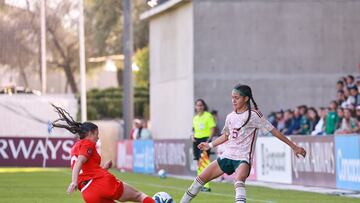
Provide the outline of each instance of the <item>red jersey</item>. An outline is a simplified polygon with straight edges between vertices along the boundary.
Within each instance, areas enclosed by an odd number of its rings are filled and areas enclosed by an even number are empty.
[[[101,160],[101,158],[96,149],[96,143],[87,139],[83,139],[78,141],[74,144],[74,145],[71,150],[71,168],[73,169],[75,163],[79,155],[83,155],[83,156],[87,157],[87,161],[83,164],[79,174],[78,181],[77,185],[78,184],[91,179],[99,178],[103,177],[107,175],[112,175],[105,169],[104,169],[100,166]]]

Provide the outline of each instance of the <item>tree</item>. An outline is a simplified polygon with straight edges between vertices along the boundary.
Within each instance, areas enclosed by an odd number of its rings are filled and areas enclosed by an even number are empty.
[[[28,86],[25,72],[25,68],[39,66],[40,48],[40,29],[39,20],[40,8],[39,1],[31,1],[27,0],[27,8],[22,8],[1,4],[0,26],[1,26],[0,38],[2,46],[0,53],[0,64],[7,65],[11,68],[18,68],[20,73],[23,77],[25,85]],[[49,68],[63,69],[67,79],[67,84],[69,84],[73,93],[78,93],[77,85],[74,77],[74,73],[78,64],[78,43],[76,19],[70,16],[70,12],[76,10],[76,5],[69,0],[65,0],[47,7],[46,15],[47,29],[47,57]],[[39,73],[40,75],[40,68],[38,68]],[[33,9],[30,9],[30,4]]]
[[[51,57],[48,63],[54,68],[62,68],[66,76],[67,80],[66,86],[69,85],[73,93],[78,93],[78,87],[75,80],[74,73],[78,68],[79,60],[79,49],[77,29],[77,22],[76,18],[72,18],[69,15],[70,12],[76,10],[78,5],[66,0],[67,1],[61,1],[55,8],[51,9],[47,9],[47,37],[49,48],[48,50],[51,52]]]
[[[25,72],[28,68],[32,66],[36,66],[37,60],[33,60],[36,58],[36,51],[32,48],[37,45],[34,42],[34,38],[36,41],[36,36],[30,31],[32,30],[31,23],[33,19],[31,14],[25,10],[3,4],[0,3],[0,65],[4,66],[13,71],[15,68],[20,74],[22,83],[25,87],[29,86],[27,77]]]
[[[123,15],[122,5],[121,1],[115,0],[109,0],[105,1],[99,0],[85,0],[85,6],[86,20],[87,46],[92,47],[87,54],[90,56],[102,56],[122,54],[123,48],[122,41]],[[143,0],[134,0],[133,7],[134,49],[135,51],[148,45],[148,22],[139,20],[139,15],[148,8]],[[118,82],[119,86],[122,86],[122,66],[118,67]]]
[[[135,85],[138,87],[142,87],[149,88],[149,51],[148,47],[145,47],[141,49],[138,49],[134,57],[135,64],[139,67],[139,71],[135,72]]]
[[[36,67],[36,71],[40,74],[40,29],[39,20],[40,8],[39,1],[34,1],[26,0],[28,8],[15,8],[11,9],[11,14],[4,12],[4,3],[0,3],[0,40],[1,44],[0,49],[0,64],[4,64],[11,68],[17,68],[23,77],[27,86],[27,81],[25,71],[26,68]],[[65,89],[70,86],[72,92],[77,94],[78,88],[74,74],[78,69],[79,60],[77,23],[78,17],[71,14],[78,9],[77,1],[65,0],[61,1],[48,1],[46,14],[47,30],[47,55],[48,69],[64,70],[67,82]],[[121,1],[117,0],[85,0],[85,25],[86,57],[92,57],[122,54],[122,27],[123,22]],[[139,20],[139,15],[148,8],[143,0],[134,0],[133,19],[134,27],[134,50],[140,49],[144,47],[148,44],[148,22]],[[122,64],[117,61],[118,73],[118,80],[119,86],[122,86]],[[87,67],[91,69],[94,66],[88,62]],[[141,71],[139,74],[146,74]],[[15,23],[9,23],[9,20]]]

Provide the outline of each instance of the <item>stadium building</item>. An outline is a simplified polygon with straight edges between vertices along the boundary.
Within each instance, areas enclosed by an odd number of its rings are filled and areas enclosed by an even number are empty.
[[[158,138],[188,138],[190,133],[195,99],[203,98],[211,108],[219,111],[220,125],[224,122],[226,114],[232,110],[230,96],[232,87],[237,83],[249,84],[253,89],[255,99],[265,115],[274,110],[292,108],[298,105],[305,104],[317,107],[328,106],[328,102],[336,97],[335,85],[340,76],[357,73],[360,62],[360,41],[356,39],[360,30],[360,1],[348,0],[343,1],[327,0],[300,1],[262,0],[245,1],[237,0],[167,0],[142,14],[142,19],[150,21],[150,67],[151,71],[150,110],[153,134]]]

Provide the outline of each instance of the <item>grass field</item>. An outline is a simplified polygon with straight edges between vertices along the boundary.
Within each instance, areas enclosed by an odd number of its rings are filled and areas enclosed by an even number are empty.
[[[28,168],[0,168],[0,203],[70,203],[83,202],[79,191],[70,196],[65,193],[66,189],[69,182],[71,173],[70,169],[50,169]],[[247,186],[247,191],[248,203],[333,203],[359,203],[360,199],[318,194],[305,192],[277,190],[260,187]],[[192,181],[172,178],[160,179],[157,177],[146,175],[127,173],[121,173],[112,169],[112,173],[122,180],[151,195],[159,191],[165,191],[172,195],[176,202],[178,202],[186,188],[191,184]],[[234,202],[233,185],[228,183],[212,183],[213,192],[209,193],[200,193],[198,197],[192,202],[196,203],[230,203]]]

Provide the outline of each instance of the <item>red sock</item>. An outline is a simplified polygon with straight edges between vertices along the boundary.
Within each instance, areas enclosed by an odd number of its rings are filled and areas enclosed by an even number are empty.
[[[155,200],[148,196],[143,200],[143,202],[141,203],[155,203]]]

